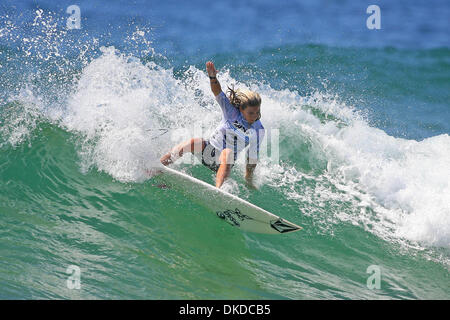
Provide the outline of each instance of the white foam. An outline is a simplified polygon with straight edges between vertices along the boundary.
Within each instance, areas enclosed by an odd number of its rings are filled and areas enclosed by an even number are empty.
[[[323,199],[336,200],[352,201],[355,208],[362,208],[349,215],[344,212],[336,212],[334,216],[341,220],[348,220],[365,225],[371,225],[370,230],[386,238],[406,239],[434,246],[450,247],[450,136],[445,134],[418,141],[392,137],[379,129],[369,126],[360,114],[334,97],[324,94],[316,93],[309,97],[297,97],[287,93],[268,90],[271,110],[275,110],[269,119],[273,119],[271,125],[286,128],[284,133],[299,136],[290,141],[301,141],[306,139],[311,145],[311,151],[317,160],[324,159],[328,162],[327,171],[323,176],[332,184],[333,188],[318,177],[313,178],[316,190],[311,191],[290,189],[290,197],[320,203]],[[292,170],[285,167],[281,178],[268,174],[279,182],[285,179],[293,181],[304,179],[304,174],[296,172],[292,179]],[[320,120],[300,106],[308,105],[323,112],[325,117],[332,116],[329,120]],[[339,194],[331,190],[336,187],[346,194]],[[371,207],[376,213],[364,210],[367,206]],[[265,115],[270,112],[265,104],[264,109]],[[296,146],[284,146],[285,150]]]
[[[287,90],[277,91],[262,83],[256,83],[246,86],[233,79],[228,72],[222,71],[219,76],[223,86],[235,83],[237,87],[247,87],[260,93],[262,100],[262,120],[265,128],[280,128],[281,153],[292,153],[302,143],[308,145],[308,155],[300,155],[309,158],[312,166],[322,174],[308,174],[294,168],[295,163],[275,163],[265,156],[257,169],[261,176],[257,184],[269,184],[285,192],[290,199],[296,199],[306,212],[323,212],[321,218],[329,228],[329,223],[345,221],[364,226],[381,237],[412,240],[435,246],[450,247],[450,136],[442,135],[419,141],[391,137],[381,130],[369,126],[363,117],[336,97],[316,92],[305,98]],[[181,79],[175,79],[172,69],[163,69],[154,64],[143,65],[140,61],[121,54],[113,48],[103,48],[103,55],[90,63],[83,71],[77,86],[69,100],[63,123],[69,129],[82,133],[84,137],[80,151],[83,167],[87,170],[93,166],[122,181],[139,181],[145,179],[144,170],[159,165],[158,157],[171,145],[197,135],[194,128],[201,125],[203,137],[208,136],[221,119],[221,113],[211,93],[204,71],[190,66]],[[148,130],[157,128],[184,129],[184,133],[173,136],[169,134],[154,140]],[[345,201],[352,204],[352,210],[343,210],[339,204]],[[329,216],[330,205],[338,209]]]
[[[141,181],[147,177],[145,171],[150,168],[160,166],[159,157],[172,145],[195,135],[195,127],[206,123],[212,131],[213,118],[221,119],[219,111],[205,113],[206,107],[199,102],[197,87],[190,87],[175,78],[172,69],[163,69],[152,63],[145,65],[135,58],[121,54],[112,47],[101,49],[103,54],[92,62],[84,69],[73,93],[68,100],[66,112],[62,116],[62,124],[69,130],[77,132],[83,136],[80,153],[84,170],[94,167],[109,174],[120,181]],[[204,98],[203,102],[212,105],[215,100],[211,94],[209,98]],[[192,82],[196,82],[198,70],[191,70],[196,75],[188,79]],[[182,138],[176,129],[184,129]],[[170,133],[166,134],[159,129],[168,129]]]
[[[335,155],[342,161],[335,169],[346,180],[356,181],[361,188],[373,197],[380,206],[390,210],[389,219],[393,217],[392,213],[395,212],[396,233],[401,237],[405,237],[411,240],[424,242],[431,245],[450,246],[450,194],[449,190],[450,174],[450,138],[447,134],[426,139],[421,142],[391,137],[381,130],[370,127],[362,121],[356,121],[351,125],[342,129],[335,135],[323,137],[331,151]]]
[[[21,89],[18,94],[10,99],[8,107],[4,107],[2,110],[2,119],[0,119],[0,147],[7,144],[15,147],[30,139],[32,133],[36,128],[42,116],[42,109],[43,103],[41,97],[34,94],[30,88],[26,87]]]

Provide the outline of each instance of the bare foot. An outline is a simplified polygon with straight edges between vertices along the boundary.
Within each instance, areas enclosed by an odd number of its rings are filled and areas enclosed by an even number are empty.
[[[171,154],[170,152],[166,154],[160,158],[160,162],[165,166],[167,166],[172,163],[173,163],[173,162],[171,158]]]

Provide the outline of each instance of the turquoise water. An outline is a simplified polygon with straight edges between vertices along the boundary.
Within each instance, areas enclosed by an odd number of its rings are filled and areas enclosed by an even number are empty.
[[[2,14],[0,58],[2,74],[0,96],[0,299],[431,299],[449,299],[450,195],[450,51],[439,31],[444,21],[436,18],[436,29],[427,45],[422,45],[424,34],[417,28],[417,44],[388,31],[374,37],[386,42],[371,47],[364,45],[362,31],[344,41],[331,40],[334,31],[315,25],[300,42],[282,37],[297,22],[289,18],[281,25],[284,10],[273,20],[281,26],[271,41],[255,41],[248,49],[237,46],[235,51],[195,47],[196,33],[189,29],[185,41],[177,37],[185,22],[174,19],[172,28],[154,27],[152,43],[129,30],[93,41],[104,25],[91,26],[89,16],[77,39],[59,27],[51,28],[61,8],[44,9],[35,26],[30,26],[36,16],[35,10],[23,11],[31,17],[27,25]],[[244,183],[242,162],[236,165],[224,189],[305,228],[298,232],[277,236],[242,233],[175,190],[158,188],[156,179],[148,177],[145,170],[158,164],[158,157],[172,145],[190,136],[209,135],[222,117],[209,88],[203,64],[213,58],[223,87],[233,84],[247,87],[261,93],[263,126],[279,132],[279,160],[266,153],[255,171],[258,190],[248,189]],[[174,167],[214,184],[214,174],[198,164],[179,164]],[[80,267],[80,289],[68,289],[68,266]],[[380,286],[370,290],[370,266],[380,269]],[[168,24],[161,8],[148,14]],[[139,14],[128,8],[124,20]],[[111,13],[119,14],[120,10],[112,5]],[[32,31],[26,36],[20,33],[28,28]]]

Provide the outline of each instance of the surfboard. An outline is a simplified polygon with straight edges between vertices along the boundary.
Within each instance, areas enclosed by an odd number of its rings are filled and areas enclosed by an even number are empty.
[[[155,179],[182,193],[191,200],[199,204],[213,213],[219,218],[225,221],[231,225],[244,231],[267,234],[283,234],[298,231],[303,228],[255,205],[236,196],[200,180],[176,170],[163,166],[155,171]]]

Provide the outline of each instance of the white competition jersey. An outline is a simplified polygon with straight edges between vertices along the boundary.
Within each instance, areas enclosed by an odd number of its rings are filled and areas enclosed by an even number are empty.
[[[236,159],[239,152],[249,146],[249,157],[253,159],[258,159],[260,144],[264,137],[264,128],[259,119],[251,125],[246,121],[239,109],[232,105],[228,98],[222,91],[221,93],[215,97],[221,108],[224,116],[220,124],[210,138],[209,141],[215,148],[221,151],[226,148],[234,149],[234,158]]]

